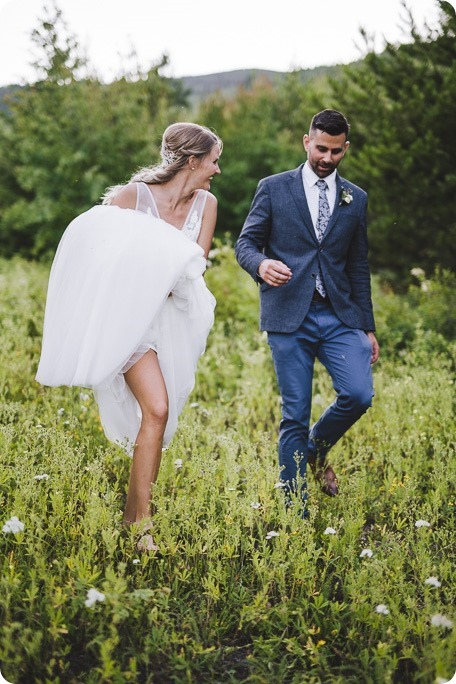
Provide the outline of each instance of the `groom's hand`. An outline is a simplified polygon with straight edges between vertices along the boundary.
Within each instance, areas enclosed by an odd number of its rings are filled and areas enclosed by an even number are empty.
[[[371,364],[373,364],[378,360],[379,356],[379,345],[373,332],[368,332],[367,334],[372,345],[372,351]]]
[[[272,286],[277,287],[286,284],[291,279],[292,275],[290,268],[280,261],[269,259],[264,259],[260,264],[258,270],[258,274],[262,279],[265,282]]]

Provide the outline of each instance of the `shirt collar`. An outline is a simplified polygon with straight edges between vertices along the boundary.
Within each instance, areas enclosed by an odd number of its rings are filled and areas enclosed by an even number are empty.
[[[302,174],[304,182],[310,187],[314,186],[320,178],[315,174],[307,160],[304,165]],[[336,186],[336,182],[337,170],[334,170],[330,175],[324,178],[328,186],[328,189],[333,190]]]

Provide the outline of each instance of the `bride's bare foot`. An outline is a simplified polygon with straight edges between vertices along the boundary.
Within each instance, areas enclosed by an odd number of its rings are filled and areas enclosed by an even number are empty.
[[[122,524],[126,527],[133,527],[136,535],[140,536],[136,546],[139,551],[153,551],[158,550],[158,546],[155,543],[153,536],[150,532],[153,528],[153,522],[150,517],[146,517],[138,521],[131,521],[124,519]]]
[[[137,543],[137,550],[142,552],[149,551],[157,551],[158,547],[155,543],[153,536],[150,534],[146,534],[141,537]]]

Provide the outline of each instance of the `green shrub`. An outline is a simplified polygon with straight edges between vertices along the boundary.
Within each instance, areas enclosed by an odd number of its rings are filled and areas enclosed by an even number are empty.
[[[411,352],[397,358],[395,343],[375,370],[376,397],[372,408],[335,447],[332,459],[340,480],[341,495],[334,499],[325,498],[310,478],[310,521],[301,520],[298,508],[285,509],[278,481],[276,445],[280,406],[269,350],[257,323],[256,285],[236,270],[231,248],[220,244],[206,277],[218,299],[217,320],[199,367],[196,388],[181,418],[179,430],[165,455],[154,493],[157,553],[138,554],[133,534],[121,526],[130,461],[118,448],[104,440],[94,400],[79,388],[42,388],[33,381],[39,353],[47,268],[20,260],[0,263],[0,381],[1,447],[0,498],[3,525],[14,515],[25,524],[22,532],[0,534],[0,669],[6,680],[21,684],[34,682],[79,683],[253,682],[430,684],[454,674],[455,629],[431,624],[433,619],[455,621],[454,518],[456,467],[452,405],[454,386],[448,354],[429,354],[426,364]],[[314,419],[331,399],[332,389],[324,369],[316,365]],[[393,326],[401,307],[389,292],[380,312]],[[105,598],[89,607],[85,604],[89,588],[101,592]],[[410,327],[410,340],[418,340],[417,324]],[[416,527],[417,520],[427,521],[430,526]],[[416,311],[408,304],[407,321]],[[425,581],[436,576],[440,587]],[[382,603],[388,612],[376,612]],[[360,555],[368,547],[373,555]]]

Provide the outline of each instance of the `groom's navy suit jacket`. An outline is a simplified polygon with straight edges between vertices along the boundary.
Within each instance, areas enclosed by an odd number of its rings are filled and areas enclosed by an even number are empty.
[[[320,264],[327,295],[338,318],[349,327],[370,331],[375,329],[372,307],[366,221],[367,195],[363,190],[337,175],[337,192],[335,206],[321,243],[317,239],[308,206],[303,184],[302,165],[296,169],[271,176],[260,181],[248,215],[235,247],[237,261],[260,285],[260,329],[272,332],[293,332],[301,325],[309,309],[314,292],[317,268]],[[270,286],[258,277],[258,266],[266,258],[282,261],[291,269],[293,276],[287,284],[277,287]],[[343,188],[351,190],[353,200],[348,204],[340,202]]]

